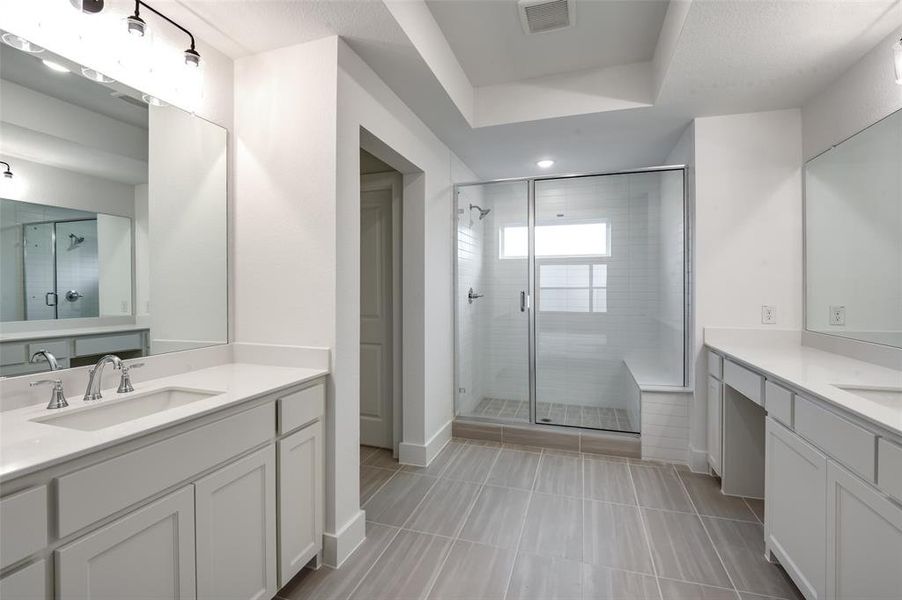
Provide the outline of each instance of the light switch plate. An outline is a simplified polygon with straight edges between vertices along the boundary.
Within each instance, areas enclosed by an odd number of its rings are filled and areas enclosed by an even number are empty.
[[[761,320],[762,324],[776,324],[777,320],[776,313],[776,306],[766,305],[761,306]]]
[[[832,326],[845,326],[845,306],[835,305],[831,305],[829,308],[830,311],[829,316],[829,324]]]

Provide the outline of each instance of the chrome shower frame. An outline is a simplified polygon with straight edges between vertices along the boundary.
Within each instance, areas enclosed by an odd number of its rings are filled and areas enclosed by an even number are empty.
[[[694,333],[694,315],[692,299],[694,264],[694,227],[690,197],[689,167],[683,164],[677,164],[616,171],[507,178],[458,183],[453,185],[451,209],[451,233],[453,245],[452,259],[453,347],[453,417],[458,417],[460,340],[458,330],[459,320],[458,299],[459,295],[458,264],[458,197],[461,188],[491,184],[523,181],[527,183],[528,263],[527,292],[530,299],[528,307],[528,355],[529,425],[536,425],[536,404],[537,400],[536,375],[536,316],[534,308],[535,283],[535,183],[541,181],[676,171],[681,171],[683,175],[683,369],[682,387],[694,386],[694,375],[691,368]],[[473,421],[499,422],[499,418],[472,416],[465,417]],[[552,423],[544,424],[559,427],[575,427],[571,425]]]

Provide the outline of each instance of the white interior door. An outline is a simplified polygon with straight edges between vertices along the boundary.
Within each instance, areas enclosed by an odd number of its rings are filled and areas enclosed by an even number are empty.
[[[393,367],[393,329],[392,190],[363,191],[361,197],[360,294],[360,438],[362,444],[392,449]]]

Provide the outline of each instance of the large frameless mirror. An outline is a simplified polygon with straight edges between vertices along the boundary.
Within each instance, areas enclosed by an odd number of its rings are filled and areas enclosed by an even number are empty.
[[[0,377],[48,370],[50,363],[40,351],[51,353],[61,368],[90,364],[106,352],[129,358],[227,343],[227,212],[226,130],[46,51],[26,52],[0,43],[0,281]]]
[[[898,111],[808,162],[805,169],[806,303],[806,327],[809,331],[902,348],[902,111]]]

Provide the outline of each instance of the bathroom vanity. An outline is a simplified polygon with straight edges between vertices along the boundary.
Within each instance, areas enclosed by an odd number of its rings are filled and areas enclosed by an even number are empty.
[[[70,395],[68,408],[48,411],[44,402],[3,412],[0,436],[0,521],[3,527],[0,597],[51,598],[119,597],[124,589],[136,597],[269,598],[311,560],[318,560],[322,549],[325,369],[228,363],[141,382],[132,393],[120,394],[109,388],[101,401],[86,402]],[[108,386],[116,375],[108,371]]]
[[[777,558],[807,599],[896,598],[902,594],[902,377],[902,372],[801,345],[797,337],[761,332],[706,330],[709,418],[709,466],[722,477],[723,493],[757,496],[765,498],[765,544],[768,555]]]

